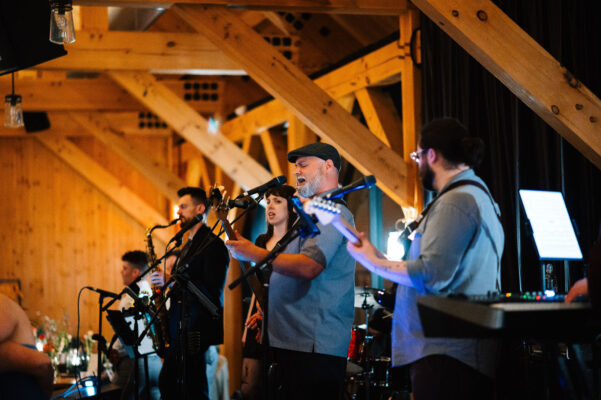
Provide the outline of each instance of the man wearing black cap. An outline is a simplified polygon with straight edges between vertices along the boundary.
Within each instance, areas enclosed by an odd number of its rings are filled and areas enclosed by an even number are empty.
[[[417,310],[416,300],[418,295],[460,293],[471,295],[500,290],[499,274],[504,242],[504,235],[499,210],[484,182],[477,176],[472,168],[478,166],[483,157],[483,144],[480,139],[469,137],[466,128],[455,119],[446,118],[433,121],[423,127],[418,148],[410,157],[417,163],[424,188],[437,191],[438,195],[422,213],[406,261],[391,261],[382,256],[368,240],[364,234],[360,234],[361,246],[347,245],[351,254],[369,270],[398,283],[392,333],[393,366],[409,365],[413,394],[416,399],[493,399],[493,382],[496,350],[494,341],[470,339],[425,338]]]
[[[293,240],[272,262],[273,272],[270,277],[268,311],[268,339],[272,355],[272,361],[278,364],[282,390],[279,394],[281,399],[312,399],[317,398],[338,399],[342,397],[347,355],[354,313],[354,276],[355,262],[346,250],[346,239],[330,225],[324,226],[318,224],[320,234],[313,238]],[[338,177],[341,161],[336,148],[324,143],[313,143],[288,153],[288,160],[296,165],[297,189],[300,196],[309,198],[338,188]],[[254,245],[237,234],[236,239],[225,242],[233,256],[241,260],[258,261],[267,256],[267,251]],[[353,224],[353,216],[343,204],[341,217]]]

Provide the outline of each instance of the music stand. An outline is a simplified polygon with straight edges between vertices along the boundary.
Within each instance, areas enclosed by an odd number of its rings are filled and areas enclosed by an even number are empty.
[[[145,388],[147,398],[150,398],[150,385],[147,355],[155,353],[152,339],[145,335],[145,324],[139,324],[144,318],[144,311],[137,308],[132,308],[134,309],[121,311],[113,310],[107,310],[107,319],[115,332],[121,341],[129,357],[134,360],[134,378],[133,382],[134,398],[137,400],[139,396],[139,378],[138,361],[141,356],[144,360]]]

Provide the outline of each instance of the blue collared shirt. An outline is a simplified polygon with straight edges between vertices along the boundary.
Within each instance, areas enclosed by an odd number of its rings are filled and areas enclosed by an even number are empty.
[[[346,239],[331,225],[317,225],[321,233],[313,238],[304,239],[296,238],[284,249],[283,254],[304,254],[324,266],[324,270],[313,280],[289,277],[275,272],[271,273],[269,290],[268,328],[270,345],[277,348],[306,352],[311,352],[342,357],[347,355],[354,316],[354,282],[355,262],[346,249]],[[342,206],[342,217],[354,226],[354,219],[348,208]]]
[[[504,232],[497,215],[498,207],[482,189],[472,185],[463,185],[443,194],[434,204],[416,231],[414,240],[411,246],[407,269],[414,288],[398,285],[392,331],[393,365],[405,365],[430,355],[441,354],[453,357],[489,376],[494,375],[495,345],[488,340],[466,339],[425,338],[416,305],[417,296],[429,294],[440,294],[461,293],[469,295],[486,293],[497,289],[500,261],[504,244]],[[471,169],[456,175],[447,185],[459,180],[472,180],[486,185]]]

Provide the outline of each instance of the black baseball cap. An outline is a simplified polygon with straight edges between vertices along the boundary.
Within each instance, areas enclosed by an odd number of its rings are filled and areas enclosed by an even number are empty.
[[[296,162],[299,157],[312,156],[325,160],[331,159],[336,169],[340,171],[341,165],[341,159],[337,149],[327,143],[317,142],[299,148],[292,151],[288,153],[288,161],[292,163]]]

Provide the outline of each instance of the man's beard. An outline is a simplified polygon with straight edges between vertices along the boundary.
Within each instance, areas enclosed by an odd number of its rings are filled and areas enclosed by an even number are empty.
[[[423,168],[420,168],[420,175],[423,187],[427,190],[431,191],[435,189],[433,187],[434,173],[430,167],[429,164],[425,163]]]
[[[321,173],[317,173],[313,179],[309,180],[305,180],[305,184],[301,186],[297,186],[297,190],[299,195],[304,198],[309,198],[315,195],[321,186],[323,180],[323,176]]]

